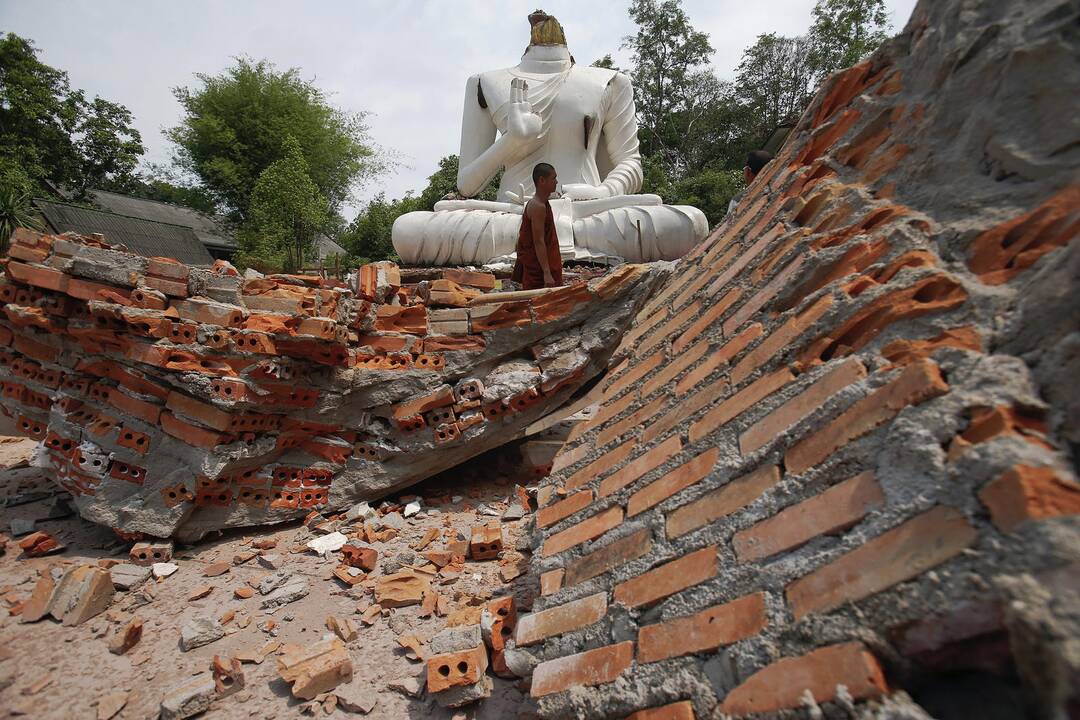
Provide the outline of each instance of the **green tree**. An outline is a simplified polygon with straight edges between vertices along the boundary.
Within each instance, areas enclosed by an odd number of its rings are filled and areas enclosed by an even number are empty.
[[[309,168],[298,141],[287,135],[283,142],[283,157],[269,165],[259,176],[251,193],[248,216],[237,236],[241,249],[236,258],[238,267],[251,267],[263,271],[295,271],[303,268],[305,256],[310,255],[316,233],[326,224],[328,212],[327,203],[309,173]]]
[[[738,99],[750,112],[751,121],[748,130],[756,143],[763,142],[779,125],[796,121],[812,98],[818,81],[811,55],[813,46],[806,37],[789,38],[772,33],[759,35],[755,43],[745,50],[738,68],[735,88]]]
[[[707,34],[694,29],[679,0],[631,0],[628,12],[630,17],[638,26],[637,32],[624,38],[623,47],[631,49],[633,66],[630,74],[634,82],[642,155],[659,155],[668,171],[676,170],[680,161],[678,139],[687,122],[699,117],[702,104],[698,98],[715,90],[715,77],[705,66],[713,52]]]
[[[71,89],[66,73],[42,63],[32,42],[10,32],[0,38],[0,163],[6,167],[18,165],[23,175],[36,184],[46,180],[80,194],[90,187],[112,179],[125,177],[134,170],[144,150],[139,132],[131,126],[133,116],[127,108],[98,97],[88,99],[83,91]],[[10,170],[0,174],[9,177]]]
[[[890,28],[884,0],[818,0],[812,12],[813,22],[809,32],[809,41],[813,48],[812,58],[819,81],[832,72],[853,65],[876,49],[889,35]]]
[[[286,137],[294,137],[308,166],[308,175],[327,202],[329,210],[336,213],[360,183],[381,171],[386,161],[371,147],[363,113],[350,113],[331,106],[324,93],[313,84],[301,78],[297,69],[278,71],[270,62],[239,58],[234,66],[217,75],[197,74],[200,85],[194,89],[183,87],[173,89],[185,112],[181,122],[166,133],[176,145],[175,163],[198,177],[212,197],[239,220],[246,219],[256,184],[264,171],[285,155]]]
[[[30,193],[13,185],[0,185],[0,253],[6,252],[10,238],[15,229],[22,227],[38,230],[43,228],[35,213],[31,204],[32,197]]]
[[[611,53],[603,55],[603,57],[590,64],[590,67],[616,70],[620,69],[615,66]]]

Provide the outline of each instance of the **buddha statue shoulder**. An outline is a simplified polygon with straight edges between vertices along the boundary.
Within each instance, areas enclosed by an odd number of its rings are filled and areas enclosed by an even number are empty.
[[[625,74],[610,69],[577,66],[567,48],[563,29],[555,18],[538,11],[530,15],[531,40],[518,66],[474,74],[466,83],[457,183],[460,196],[473,198],[503,169],[497,202],[468,199],[439,201],[432,212],[411,212],[399,217],[392,228],[393,245],[404,263],[417,265],[482,264],[512,261],[524,202],[533,194],[532,169],[540,161],[554,165],[561,181],[560,198],[550,200],[563,259],[636,262],[679,258],[707,234],[706,216],[697,207],[664,205],[660,196],[639,193],[643,179],[632,83]]]

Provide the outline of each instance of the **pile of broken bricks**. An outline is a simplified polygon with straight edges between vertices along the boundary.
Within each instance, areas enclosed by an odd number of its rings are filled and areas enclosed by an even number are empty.
[[[209,268],[189,267],[169,259],[137,256],[99,236],[50,235],[19,229],[11,238],[9,256],[0,262],[0,425],[42,443],[33,464],[50,471],[83,517],[114,529],[121,537],[150,536],[194,540],[215,529],[280,522],[387,496],[507,441],[560,405],[602,369],[637,307],[670,269],[659,266],[627,265],[561,288],[503,292],[492,274],[445,268],[439,278],[408,283],[393,263],[366,264],[344,281],[314,276],[240,274],[224,260]]]
[[[313,511],[288,539],[253,538],[229,560],[212,561],[201,568],[201,576],[226,580],[242,568],[256,566],[261,572],[246,583],[226,589],[237,600],[254,600],[259,612],[231,609],[220,616],[197,616],[174,626],[182,654],[212,644],[252,623],[269,637],[260,647],[216,654],[198,675],[164,688],[159,710],[163,719],[192,717],[245,687],[245,667],[275,657],[276,672],[301,707],[367,714],[378,701],[377,693],[357,689],[349,646],[365,642],[364,630],[404,609],[419,605],[419,617],[444,618],[445,629],[426,640],[415,632],[400,632],[397,641],[408,659],[423,664],[421,674],[392,681],[388,687],[416,699],[426,695],[443,707],[456,708],[490,697],[493,688],[492,675],[516,681],[531,669],[508,652],[507,640],[513,636],[519,602],[511,593],[489,599],[494,594],[515,592],[509,584],[526,572],[527,531],[535,505],[535,488],[508,486],[502,500],[480,500],[480,489],[454,485],[443,494],[407,495],[378,504],[358,503],[344,513],[324,515]],[[78,625],[106,612],[112,625],[107,638],[109,651],[120,656],[139,646],[144,633],[144,620],[122,612],[151,604],[168,588],[191,554],[170,541],[146,540],[127,545],[127,557],[79,565],[56,563],[43,572],[29,597],[8,610],[26,623],[52,616],[66,625]],[[333,569],[323,576],[344,595],[358,598],[355,619],[334,613],[325,617],[325,629],[312,628],[323,636],[303,646],[274,640],[282,620],[289,621],[288,606],[307,596],[312,577],[295,565],[297,561]],[[179,590],[190,603],[221,596],[220,583]],[[475,580],[484,567],[487,597],[459,579]],[[466,512],[467,523],[451,522],[451,512]],[[455,585],[465,590],[447,594]],[[525,606],[532,601],[526,590]]]

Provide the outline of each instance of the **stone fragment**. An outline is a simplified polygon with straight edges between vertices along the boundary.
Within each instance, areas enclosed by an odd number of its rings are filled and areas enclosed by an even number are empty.
[[[151,574],[151,568],[128,563],[120,563],[109,568],[114,588],[125,591],[134,589],[150,578]]]
[[[430,579],[411,571],[404,571],[380,578],[375,587],[375,595],[377,603],[385,608],[397,608],[421,603],[424,594],[430,591]]]
[[[290,581],[275,590],[262,601],[261,608],[265,610],[274,609],[293,602],[305,596],[309,593],[309,589],[307,581],[301,578]]]
[[[293,575],[290,571],[277,570],[278,571],[264,577],[259,584],[259,592],[263,595],[267,595],[283,585],[291,579]]]
[[[336,531],[309,541],[306,546],[310,549],[321,555],[338,550],[348,542],[348,538],[341,532]]]
[[[262,567],[273,570],[278,570],[281,566],[283,561],[282,556],[275,554],[265,554],[259,556],[257,560]]]
[[[97,711],[97,720],[109,720],[118,714],[128,701],[129,695],[128,691],[117,691],[106,695],[98,700]]]
[[[277,545],[277,541],[271,538],[260,538],[252,541],[250,545],[254,550],[266,550],[275,548]]]
[[[234,596],[238,599],[248,599],[253,597],[255,590],[248,586],[241,586],[234,589]]]
[[[277,670],[284,681],[292,685],[292,696],[309,701],[322,693],[332,690],[342,682],[347,682],[352,678],[353,667],[345,646],[338,638],[328,639],[307,647],[299,647],[286,652],[277,658]]]
[[[326,627],[344,642],[350,642],[356,639],[359,631],[355,624],[351,620],[331,615],[326,618]]]
[[[378,519],[378,524],[382,527],[386,527],[393,528],[397,530],[403,530],[406,526],[404,519],[400,513],[395,512],[391,512]]]
[[[108,648],[111,653],[118,655],[122,655],[136,645],[141,639],[143,632],[143,621],[138,618],[134,618],[121,628],[118,628],[108,643]]]
[[[179,570],[179,566],[173,563],[154,563],[151,567],[152,574],[157,579],[163,579],[170,576]]]
[[[114,591],[109,570],[93,565],[84,565],[68,570],[58,584],[51,600],[49,612],[65,626],[78,625],[104,611],[112,601]]]
[[[245,678],[239,659],[233,657],[223,658],[215,654],[211,664],[211,672],[214,678],[215,688],[218,697],[224,697],[235,693],[244,688]]]
[[[216,687],[212,673],[202,673],[169,691],[160,704],[160,720],[182,720],[199,714],[208,710],[216,694]]]
[[[359,686],[355,683],[343,686],[338,686],[334,689],[334,693],[337,697],[337,706],[349,713],[368,714],[375,708],[378,702],[378,697],[369,686]]]
[[[407,518],[417,515],[420,511],[421,505],[419,501],[413,501],[408,503],[405,507],[403,511],[403,516]]]
[[[13,518],[10,522],[10,529],[12,537],[19,537],[34,532],[36,524],[35,519],[17,518]]]
[[[195,588],[188,596],[188,601],[194,601],[205,598],[211,594],[213,587],[208,585]]]
[[[344,515],[347,521],[352,522],[358,520],[365,520],[374,517],[376,514],[367,502],[360,502],[349,508]]]
[[[388,688],[399,692],[410,697],[417,698],[422,697],[424,690],[424,682],[421,676],[404,676],[391,681],[387,685]]]
[[[40,577],[33,590],[30,597],[25,603],[19,616],[20,623],[35,622],[49,615],[56,589],[59,581],[63,577],[64,571],[60,566],[50,566]]]
[[[449,627],[441,631],[428,642],[428,648],[434,654],[443,654],[467,650],[483,643],[482,632],[479,624],[465,626]]]
[[[252,551],[242,551],[233,555],[232,561],[234,566],[242,565],[255,558],[257,554]]]
[[[216,619],[204,616],[193,618],[182,626],[180,641],[181,650],[185,652],[212,643],[224,637],[224,630]]]
[[[484,674],[478,682],[472,685],[459,686],[453,687],[433,695],[440,706],[447,708],[454,708],[463,707],[472,703],[489,698],[493,691],[493,682],[490,676]]]
[[[217,577],[231,571],[230,564],[227,562],[222,561],[206,565],[203,571],[203,575],[206,577]]]

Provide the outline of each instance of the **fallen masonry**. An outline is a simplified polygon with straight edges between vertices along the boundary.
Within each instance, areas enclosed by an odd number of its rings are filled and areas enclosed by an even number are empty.
[[[501,292],[493,275],[445,270],[448,275],[483,286],[468,295],[427,293],[425,283],[402,283],[400,270],[390,262],[363,266],[346,282],[311,276],[242,277],[226,262],[207,269],[132,254],[98,236],[48,235],[19,228],[12,237],[0,289],[0,426],[42,443],[34,464],[49,470],[82,516],[126,536],[196,540],[210,530],[282,522],[383,497],[508,441],[559,406],[603,370],[631,316],[671,268],[667,265],[624,265],[606,273],[588,272],[568,286],[537,291]],[[145,542],[132,549],[132,563],[167,563],[172,555],[169,543]],[[21,541],[41,555],[59,549],[36,532]],[[419,509],[406,504],[405,516]]]

